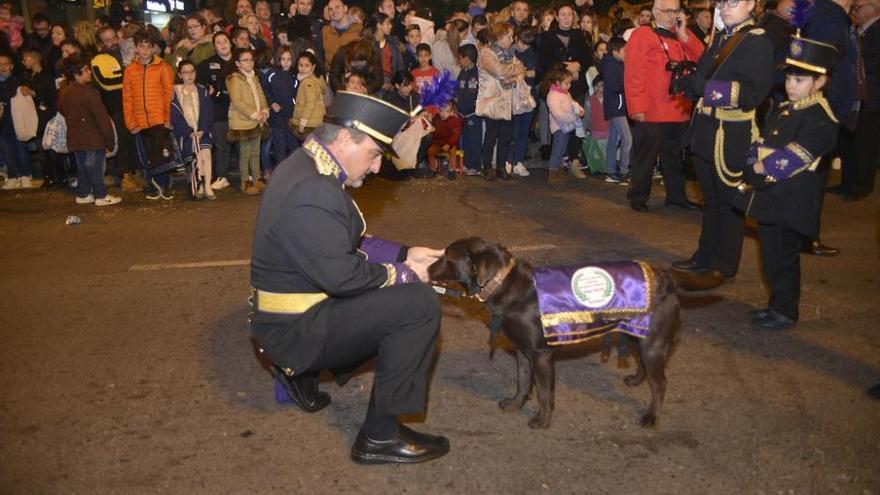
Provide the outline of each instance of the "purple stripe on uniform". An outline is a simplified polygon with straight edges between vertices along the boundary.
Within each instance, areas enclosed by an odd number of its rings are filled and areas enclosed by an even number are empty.
[[[360,250],[367,254],[369,261],[375,263],[396,263],[401,249],[402,245],[394,242],[374,237],[364,237],[361,242]]]

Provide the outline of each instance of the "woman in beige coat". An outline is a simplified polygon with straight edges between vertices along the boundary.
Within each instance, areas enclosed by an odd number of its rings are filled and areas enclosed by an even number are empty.
[[[503,179],[511,178],[510,164],[505,163],[512,137],[513,92],[517,81],[524,80],[525,68],[514,56],[513,46],[513,31],[508,23],[495,23],[489,27],[488,39],[489,43],[480,50],[477,64],[479,72],[479,87],[476,105],[476,114],[484,117],[485,127],[482,162],[484,175],[487,180],[494,180],[496,174]],[[493,153],[496,157],[497,164],[493,172]]]
[[[246,194],[257,195],[265,186],[259,181],[260,175],[260,141],[269,116],[268,104],[260,84],[259,76],[255,70],[254,53],[248,49],[243,49],[236,52],[234,57],[237,70],[227,77],[227,87],[230,99],[229,118],[229,132],[228,137],[230,142],[237,141],[239,145],[239,164],[241,176],[241,191]]]

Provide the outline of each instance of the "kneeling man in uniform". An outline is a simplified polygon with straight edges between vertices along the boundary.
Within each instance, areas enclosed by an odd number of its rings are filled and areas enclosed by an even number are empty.
[[[377,357],[374,381],[366,418],[350,453],[353,460],[362,463],[415,463],[440,457],[450,450],[447,438],[417,432],[397,422],[397,415],[422,413],[426,407],[428,374],[441,317],[437,294],[426,284],[428,268],[444,251],[420,247],[409,247],[365,235],[366,227],[362,214],[344,187],[359,187],[367,174],[378,172],[384,152],[392,152],[391,139],[410,118],[408,112],[369,96],[339,92],[328,109],[324,124],[308,137],[301,148],[277,166],[263,198],[255,230],[251,268],[253,314],[251,324],[253,335],[275,366],[276,397],[285,396],[306,412],[316,412],[330,404],[330,395],[318,390],[318,372],[327,369],[340,377],[372,357]]]

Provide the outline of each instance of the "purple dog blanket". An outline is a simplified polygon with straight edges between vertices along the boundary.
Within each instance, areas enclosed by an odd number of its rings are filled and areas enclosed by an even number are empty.
[[[647,337],[650,326],[650,309],[654,283],[652,270],[647,264],[637,261],[620,261],[577,267],[556,267],[534,268],[534,278],[545,339],[549,345],[571,344],[597,337],[611,331],[619,331],[641,338]]]

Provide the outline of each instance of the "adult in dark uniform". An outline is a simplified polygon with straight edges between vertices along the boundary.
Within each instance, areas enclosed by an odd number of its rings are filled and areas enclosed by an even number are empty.
[[[735,201],[736,206],[756,220],[763,275],[770,288],[770,297],[767,307],[750,311],[752,325],[758,329],[779,330],[794,327],[799,315],[800,275],[799,256],[802,236],[815,236],[818,232],[824,183],[818,171],[822,157],[834,149],[838,135],[838,122],[830,105],[822,93],[838,55],[837,49],[831,45],[795,36],[791,44],[790,54],[785,61],[785,87],[788,98],[768,116],[760,141],[752,148],[749,162],[755,164],[745,172],[752,191],[739,195]]]
[[[272,362],[277,382],[295,404],[307,412],[316,412],[331,403],[329,395],[318,390],[317,373],[328,368],[338,377],[376,355],[377,359],[375,377],[366,419],[350,452],[353,460],[363,463],[413,463],[438,458],[450,450],[447,438],[419,433],[397,423],[397,415],[423,413],[426,404],[428,373],[441,317],[437,296],[427,284],[427,269],[444,251],[404,245],[365,236],[365,220],[344,187],[359,187],[367,173],[378,172],[383,151],[389,151],[392,138],[411,116],[403,110],[368,96],[339,91],[327,112],[324,124],[305,140],[302,147],[277,166],[262,201],[256,226],[251,267],[254,312],[251,322],[252,333]]]
[[[672,263],[675,269],[699,273],[716,270],[727,279],[736,275],[740,261],[744,229],[743,217],[730,206],[737,187],[741,182],[750,145],[758,138],[758,131],[755,120],[755,110],[767,96],[773,83],[774,61],[774,46],[761,28],[755,28],[753,17],[756,0],[727,0],[717,2],[725,28],[715,33],[713,41],[701,58],[697,70],[677,82],[690,97],[697,100],[691,127],[691,150],[694,156],[696,172],[704,200],[703,216],[698,248],[689,259]]]

